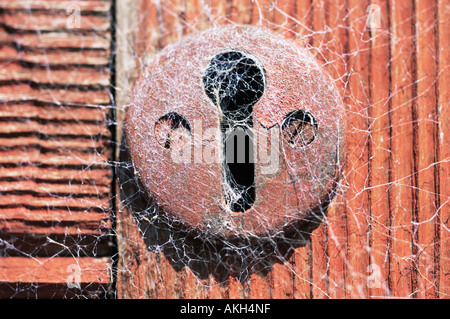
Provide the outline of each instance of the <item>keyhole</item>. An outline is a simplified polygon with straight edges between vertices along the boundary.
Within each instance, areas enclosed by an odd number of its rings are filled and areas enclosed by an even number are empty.
[[[238,51],[229,51],[215,56],[211,61],[203,78],[206,94],[221,111],[221,127],[224,156],[223,171],[224,193],[225,199],[231,210],[235,212],[244,212],[254,205],[256,195],[255,190],[255,181],[253,130],[253,106],[261,97],[264,91],[265,81],[265,75],[263,67],[256,58],[247,53]]]

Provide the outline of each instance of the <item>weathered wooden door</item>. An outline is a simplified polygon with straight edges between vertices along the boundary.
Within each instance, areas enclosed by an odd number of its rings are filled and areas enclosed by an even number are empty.
[[[450,297],[449,188],[449,53],[450,8],[446,1],[417,0],[363,1],[344,0],[222,1],[211,0],[171,1],[132,0],[100,1],[24,1],[0,0],[0,297],[34,297],[111,296],[126,298],[444,298]],[[320,226],[298,242],[278,241],[270,245],[269,253],[259,246],[226,245],[193,236],[154,214],[142,196],[127,158],[122,131],[124,116],[134,82],[151,59],[163,48],[190,33],[225,24],[229,25],[248,24],[271,29],[310,51],[331,76],[344,99],[346,124],[345,162],[338,192],[329,206]]]

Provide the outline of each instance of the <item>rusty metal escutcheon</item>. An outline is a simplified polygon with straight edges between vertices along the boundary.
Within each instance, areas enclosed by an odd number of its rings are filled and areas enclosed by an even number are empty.
[[[344,131],[343,102],[333,81],[309,52],[295,43],[265,29],[253,27],[233,26],[211,29],[182,39],[178,42],[165,48],[152,60],[136,83],[126,115],[125,128],[128,150],[146,195],[173,218],[189,227],[226,237],[248,235],[262,236],[272,234],[298,222],[307,222],[322,211],[334,195],[340,172]]]

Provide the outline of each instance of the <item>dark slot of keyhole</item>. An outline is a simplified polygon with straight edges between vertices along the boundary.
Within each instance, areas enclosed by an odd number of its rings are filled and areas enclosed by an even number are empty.
[[[255,201],[254,167],[252,130],[253,126],[253,106],[261,97],[264,91],[265,79],[263,68],[257,62],[255,58],[238,51],[230,51],[215,56],[211,61],[204,77],[204,83],[206,94],[222,111],[223,116],[221,123],[224,156],[225,182],[236,194],[241,194],[235,198],[225,197],[233,212],[243,212],[252,207]],[[239,143],[244,143],[243,149]]]

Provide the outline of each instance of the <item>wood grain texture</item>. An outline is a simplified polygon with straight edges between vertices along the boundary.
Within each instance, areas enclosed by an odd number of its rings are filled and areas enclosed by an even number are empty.
[[[328,296],[331,298],[345,298],[346,291],[345,278],[346,264],[347,222],[347,217],[345,213],[345,189],[341,188],[338,192],[335,198],[330,204],[328,208],[326,222],[328,237],[327,241],[328,249],[328,266],[326,278],[328,285]],[[327,54],[329,58],[333,63],[327,65],[327,69],[333,79],[337,79],[336,84],[342,96],[345,97],[348,80],[348,63],[347,44],[348,30],[346,18],[347,12],[346,1],[342,0],[328,3],[328,24],[330,28],[328,43],[328,50]]]
[[[389,297],[389,253],[391,242],[390,224],[391,192],[390,188],[391,178],[391,122],[390,115],[391,107],[390,94],[391,86],[389,65],[390,61],[389,20],[383,19],[379,29],[370,30],[370,60],[377,63],[369,63],[370,107],[368,111],[369,123],[371,130],[371,137],[369,145],[369,169],[370,177],[369,181],[371,214],[370,219],[370,234],[371,248],[370,253],[371,275],[379,277],[371,278],[370,294],[372,298],[382,298]],[[385,1],[373,1],[372,4],[379,5],[381,16],[388,17],[389,4]]]
[[[433,298],[438,295],[436,274],[438,270],[436,247],[439,243],[435,233],[438,228],[437,211],[438,207],[436,181],[437,161],[437,88],[436,83],[438,62],[436,36],[437,27],[436,15],[437,9],[435,1],[418,1],[416,7],[415,20],[417,63],[417,147],[418,151],[417,158],[417,222],[415,239],[416,255],[415,266],[417,270],[417,293],[419,298]]]
[[[347,125],[349,129],[346,133],[347,149],[347,158],[344,170],[345,174],[344,181],[348,187],[346,192],[345,211],[347,218],[347,250],[346,261],[347,265],[345,274],[347,291],[346,298],[368,298],[367,271],[369,264],[369,259],[367,247],[369,247],[368,237],[370,209],[368,198],[368,178],[369,173],[368,154],[369,137],[368,132],[368,111],[369,99],[368,66],[367,62],[369,57],[368,50],[369,41],[366,20],[361,18],[367,14],[365,9],[369,6],[369,1],[348,1],[348,24],[349,30],[348,34],[349,72],[348,84],[349,88],[348,95],[345,96],[348,107],[347,120]]]
[[[0,259],[0,282],[14,283],[18,282],[41,283],[62,283],[67,281],[69,276],[72,272],[66,269],[72,265],[80,271],[80,276],[79,283],[105,283],[109,282],[110,272],[111,266],[108,258],[74,258],[70,257],[48,258],[7,257]]]
[[[413,218],[416,201],[414,194],[414,163],[415,159],[414,148],[413,108],[414,86],[415,77],[413,73],[414,67],[414,27],[413,23],[414,11],[410,4],[405,2],[391,1],[390,6],[391,36],[391,77],[392,81],[391,88],[392,92],[391,103],[391,117],[392,183],[391,233],[392,241],[390,270],[391,290],[393,296],[402,297],[412,297],[415,289],[413,285],[414,276],[413,265]]]
[[[121,92],[129,92],[134,80],[153,56],[166,45],[178,40],[184,35],[213,26],[228,24],[251,24],[270,28],[308,48],[331,75],[344,98],[347,115],[347,129],[344,172],[340,189],[327,211],[323,224],[313,232],[311,238],[284,258],[244,278],[236,277],[230,270],[234,264],[225,264],[223,269],[204,256],[197,256],[213,268],[206,277],[188,265],[181,268],[174,264],[168,252],[145,248],[146,243],[129,207],[123,201],[118,214],[119,256],[117,291],[119,297],[180,298],[449,298],[449,182],[448,112],[449,104],[448,5],[443,1],[353,1],[349,0],[279,1],[158,1],[135,1],[117,1],[122,10],[118,22],[118,30],[128,30],[126,36],[118,36],[119,47],[126,46],[126,52],[117,60],[118,74],[124,72],[128,78],[119,85]],[[122,119],[127,100],[123,94],[118,111],[118,119]],[[139,21],[135,34],[129,31],[128,20]]]
[[[107,125],[112,102],[110,90],[111,66],[111,1],[83,1],[74,3],[70,1],[17,1],[0,1],[0,297],[74,297],[78,295],[105,296],[111,287],[111,222],[112,172],[110,161],[112,154],[111,133]],[[71,264],[80,268],[79,288],[72,289],[66,285],[71,273]]]
[[[449,119],[450,115],[450,90],[447,89],[450,78],[449,66],[450,64],[450,42],[446,40],[450,37],[450,8],[445,1],[438,0],[438,46],[439,50],[438,55],[439,60],[438,67],[438,151],[439,167],[437,180],[438,208],[439,226],[437,234],[441,244],[435,249],[438,249],[438,254],[439,269],[437,275],[439,279],[439,296],[442,298],[450,298],[450,159],[450,123]]]

